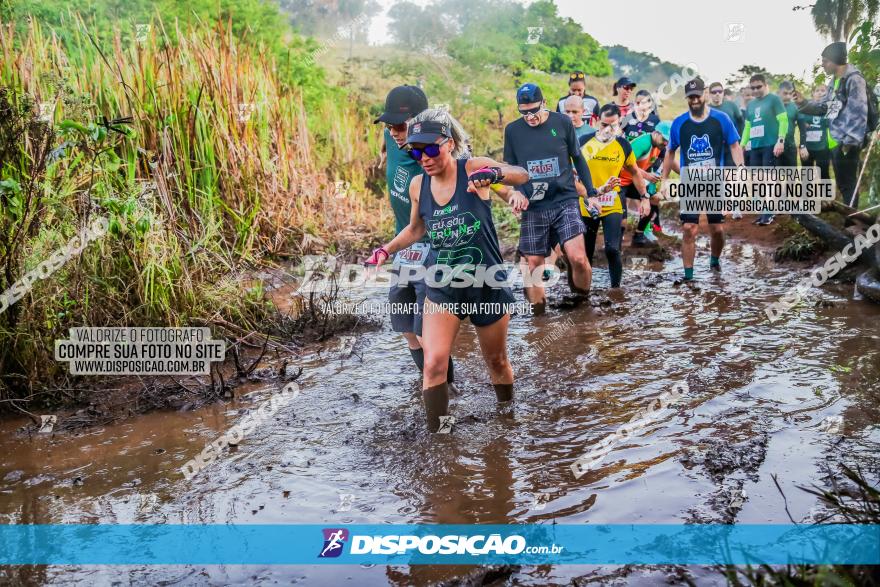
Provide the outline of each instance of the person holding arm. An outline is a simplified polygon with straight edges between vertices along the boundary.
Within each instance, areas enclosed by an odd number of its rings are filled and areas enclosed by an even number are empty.
[[[806,102],[796,93],[795,100],[802,114],[823,116],[827,119],[831,142],[831,157],[836,183],[845,203],[857,209],[859,197],[856,191],[860,154],[870,135],[876,128],[876,119],[869,124],[869,101],[867,82],[859,70],[847,62],[848,58],[845,42],[835,42],[827,46],[822,53],[822,67],[826,74],[832,77],[825,96],[821,101]]]
[[[446,370],[453,345],[462,321],[469,318],[476,329],[480,346],[499,403],[513,400],[513,374],[507,351],[507,336],[511,305],[514,299],[509,287],[491,211],[491,185],[499,183],[516,187],[528,181],[528,173],[521,167],[501,164],[485,157],[458,159],[462,145],[455,143],[453,129],[461,125],[445,110],[429,109],[416,116],[409,125],[407,143],[411,157],[422,165],[425,174],[415,178],[408,189],[413,205],[409,224],[389,243],[376,249],[367,261],[366,265],[380,265],[391,256],[427,235],[430,245],[422,333],[425,352],[425,364],[422,394],[429,431],[436,432],[440,426],[440,418],[448,415],[449,389]],[[528,207],[527,198],[515,191],[510,191],[505,198],[514,209]]]
[[[420,88],[410,85],[396,86],[388,93],[383,111],[373,124],[384,124],[380,165],[385,164],[389,200],[395,221],[395,232],[399,233],[407,226],[411,213],[411,205],[408,193],[410,182],[423,172],[418,163],[408,156],[404,149],[409,121],[416,115],[428,108],[428,99]],[[392,329],[402,334],[414,363],[421,373],[424,367],[424,354],[421,342],[422,317],[420,309],[424,300],[424,283],[414,279],[404,284],[396,283],[389,288],[390,318]],[[401,266],[420,266],[426,261],[429,244],[423,239],[413,243],[405,253],[399,254],[394,259],[392,273],[398,276]],[[454,367],[451,358],[447,370],[448,382],[454,386]],[[458,137],[463,145],[467,137]]]

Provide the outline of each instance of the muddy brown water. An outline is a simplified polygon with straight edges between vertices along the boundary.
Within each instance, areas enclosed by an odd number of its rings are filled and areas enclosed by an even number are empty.
[[[880,383],[880,307],[854,299],[851,284],[813,290],[806,303],[771,325],[761,310],[806,273],[775,264],[769,251],[740,241],[729,244],[721,275],[707,272],[706,240],[701,237],[695,286],[676,284],[681,258],[662,263],[627,262],[624,300],[606,297],[607,271],[596,269],[594,304],[512,319],[508,344],[516,378],[517,401],[511,414],[498,412],[471,325],[463,327],[454,351],[460,394],[450,408],[457,421],[453,434],[429,436],[424,429],[418,375],[402,342],[383,316],[380,330],[330,343],[290,362],[303,368],[301,395],[189,482],[178,468],[284,385],[278,382],[251,383],[239,389],[237,400],[190,412],[156,413],[77,435],[23,437],[15,433],[24,421],[6,421],[0,429],[0,519],[4,523],[565,523],[789,523],[771,474],[777,475],[795,520],[808,520],[819,510],[815,499],[795,486],[824,483],[826,464],[875,462],[880,441],[878,395]],[[426,585],[459,577],[475,569],[449,566],[413,567],[193,566],[183,567],[19,567],[0,570],[0,582],[43,584],[195,584]],[[719,574],[709,569],[537,566],[516,570],[510,581],[526,585],[565,585],[574,580],[619,584],[658,584],[686,571],[701,584],[724,584]],[[577,480],[569,467],[575,460],[677,384],[687,384],[682,402],[613,448],[600,463]],[[384,299],[376,290],[367,299]],[[290,296],[290,287],[274,294]]]

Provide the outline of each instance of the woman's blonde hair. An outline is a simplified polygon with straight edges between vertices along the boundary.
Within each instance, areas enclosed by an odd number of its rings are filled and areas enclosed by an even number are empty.
[[[467,150],[467,145],[470,138],[459,121],[456,120],[447,110],[441,109],[426,109],[417,115],[410,121],[410,125],[419,122],[434,121],[450,126],[452,138],[454,142],[454,148],[451,154],[453,158],[459,159]]]

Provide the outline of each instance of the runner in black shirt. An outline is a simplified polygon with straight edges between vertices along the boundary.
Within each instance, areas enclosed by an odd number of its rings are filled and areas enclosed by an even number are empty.
[[[641,90],[637,92],[635,100],[635,107],[627,116],[622,119],[621,127],[624,138],[631,142],[643,134],[652,133],[660,122],[660,118],[657,114],[654,101],[650,93],[646,90]]]
[[[579,147],[574,127],[566,116],[547,110],[540,87],[527,82],[517,92],[517,100],[522,117],[508,124],[504,133],[504,159],[506,163],[526,168],[531,180],[519,188],[529,198],[529,208],[522,213],[519,251],[527,260],[531,274],[544,263],[545,257],[550,253],[552,235],[561,243],[571,272],[570,284],[575,293],[585,294],[589,291],[592,274],[585,252],[583,238],[577,238],[584,232],[572,166],[573,164],[590,197],[595,194],[587,165]],[[543,284],[534,284],[525,288],[527,298],[535,307],[535,312],[541,312],[546,302]]]
[[[436,432],[440,425],[440,418],[448,413],[449,393],[447,367],[451,350],[462,321],[467,317],[475,327],[481,348],[499,403],[513,400],[513,373],[506,346],[511,304],[514,298],[508,287],[496,231],[493,223],[490,185],[499,183],[513,187],[527,181],[529,175],[520,167],[502,165],[488,158],[457,159],[462,146],[455,143],[453,128],[461,126],[447,111],[429,108],[416,116],[409,125],[407,139],[410,155],[424,168],[424,174],[415,177],[409,187],[409,197],[413,203],[409,223],[391,242],[375,250],[366,265],[380,265],[392,255],[408,247],[427,235],[431,248],[428,258],[423,323],[425,357],[422,393],[429,431]],[[516,211],[527,205],[525,198],[511,190],[506,199]],[[453,277],[471,275],[471,283]]]

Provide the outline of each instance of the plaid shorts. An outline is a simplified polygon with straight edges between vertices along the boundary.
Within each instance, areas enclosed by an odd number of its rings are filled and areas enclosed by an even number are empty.
[[[519,250],[522,255],[545,256],[549,255],[552,245],[556,243],[563,244],[569,240],[584,233],[585,229],[581,216],[578,200],[572,199],[550,208],[523,211],[521,223],[521,234],[519,244]]]

